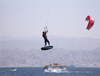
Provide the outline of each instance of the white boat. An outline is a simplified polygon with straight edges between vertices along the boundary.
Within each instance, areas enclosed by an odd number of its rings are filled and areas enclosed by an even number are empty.
[[[17,71],[17,69],[12,68],[11,72],[12,71]]]

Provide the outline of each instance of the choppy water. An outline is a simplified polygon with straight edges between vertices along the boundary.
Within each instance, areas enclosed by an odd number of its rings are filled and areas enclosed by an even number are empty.
[[[72,68],[67,68],[66,71],[58,72],[55,73],[51,72],[44,72],[43,67],[15,67],[13,71],[11,66],[11,69],[10,67],[8,68],[0,68],[0,76],[100,76],[100,68],[78,68],[80,67],[76,68],[78,67]]]

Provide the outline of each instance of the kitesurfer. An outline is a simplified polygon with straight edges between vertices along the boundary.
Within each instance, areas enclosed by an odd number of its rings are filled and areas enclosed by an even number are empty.
[[[50,45],[50,43],[48,39],[47,38],[46,33],[49,31],[47,30],[48,31],[44,30],[42,35],[44,39],[45,45],[46,47],[47,43],[48,42],[49,47]]]

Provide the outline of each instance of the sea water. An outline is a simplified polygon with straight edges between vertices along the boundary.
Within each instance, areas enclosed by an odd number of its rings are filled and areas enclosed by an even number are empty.
[[[81,67],[83,68],[80,67],[68,68],[66,68],[66,71],[58,72],[45,72],[43,68],[44,67],[14,67],[13,66],[14,70],[12,70],[12,67],[6,68],[5,66],[4,68],[0,68],[0,76],[100,76],[100,68],[89,68],[83,67],[85,68]]]

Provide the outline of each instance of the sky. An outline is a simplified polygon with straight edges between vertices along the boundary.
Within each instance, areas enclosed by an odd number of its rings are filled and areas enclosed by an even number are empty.
[[[100,4],[100,0],[0,0],[0,36],[20,37],[30,37],[32,36],[41,37],[43,31],[45,26],[49,27],[48,28],[48,36],[53,36],[70,37],[83,38],[85,37],[96,38],[100,39]],[[85,19],[88,15],[92,16],[95,20],[94,26],[89,30],[86,30],[87,24],[88,26],[88,21],[85,20]]]

